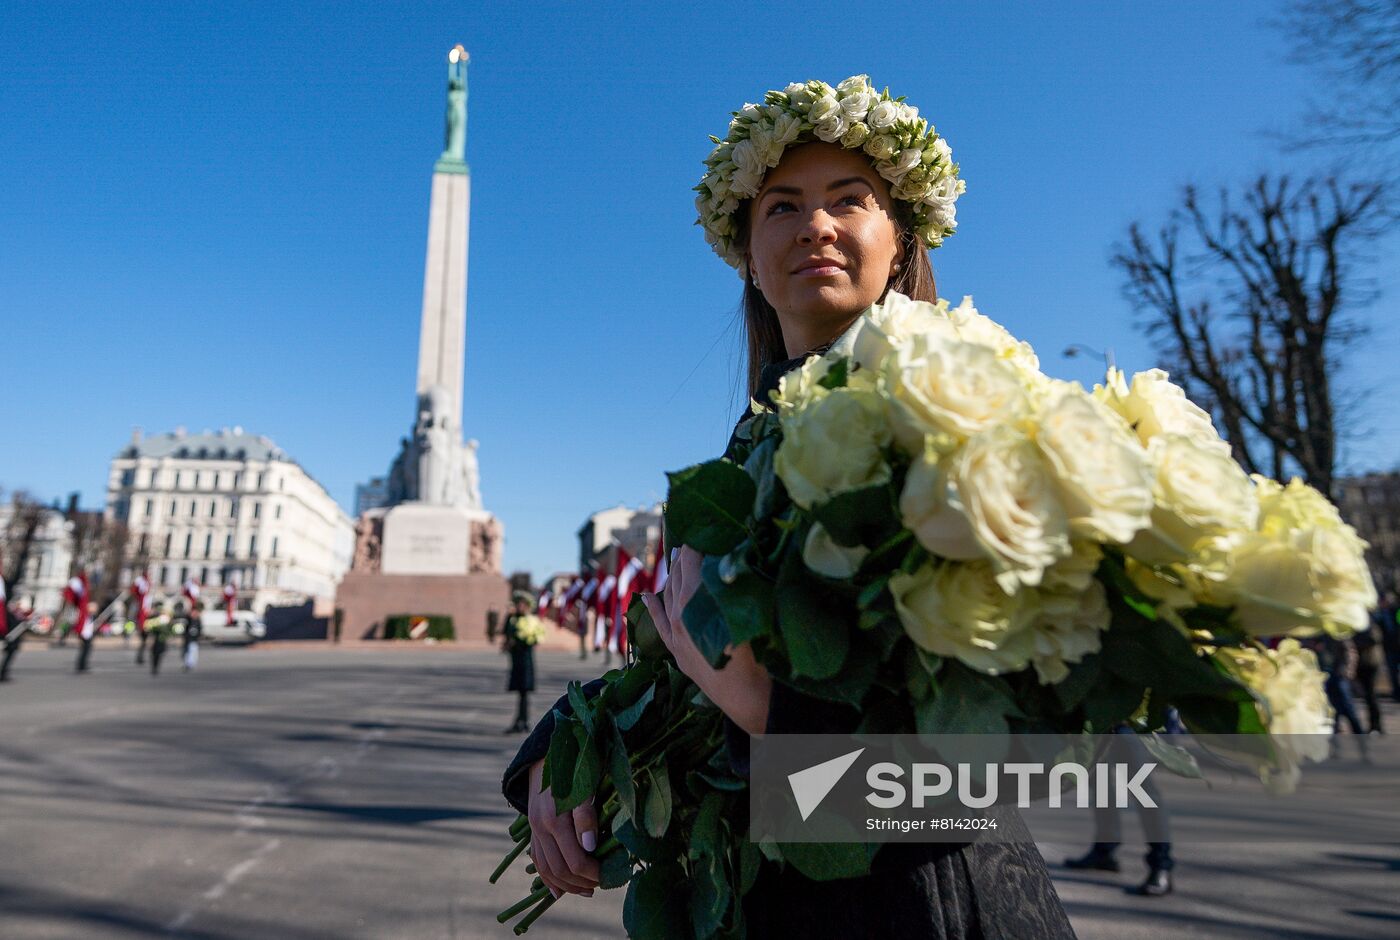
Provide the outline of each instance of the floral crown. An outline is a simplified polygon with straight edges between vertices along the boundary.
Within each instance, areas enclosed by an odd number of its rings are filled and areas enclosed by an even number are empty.
[[[864,151],[881,177],[890,183],[893,197],[912,205],[916,236],[932,250],[956,229],[955,201],[966,190],[948,146],[916,109],[885,91],[877,94],[865,74],[847,78],[834,88],[820,80],[791,84],[781,91],[767,91],[762,105],[747,104],[733,116],[726,139],[710,136],[716,147],[705,161],[708,171],[696,187],[697,223],[704,228],[706,240],[723,259],[746,277],[745,255],[734,244],[736,227],[733,216],[742,200],[756,196],[767,170],[777,166],[786,148],[814,139]]]

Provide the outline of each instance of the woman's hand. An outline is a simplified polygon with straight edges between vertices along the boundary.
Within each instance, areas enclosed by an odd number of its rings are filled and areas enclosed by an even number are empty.
[[[598,827],[596,810],[591,800],[566,813],[557,813],[551,790],[542,787],[543,759],[531,765],[529,772],[529,799],[527,815],[531,830],[531,842],[529,853],[540,877],[557,899],[564,893],[574,893],[591,897],[600,877],[600,863],[589,853],[596,849]]]
[[[670,574],[662,595],[644,594],[642,598],[662,640],[675,658],[679,669],[693,680],[726,715],[750,735],[762,735],[766,724],[772,681],[766,669],[757,662],[748,644],[728,645],[725,650],[730,658],[719,670],[710,665],[683,626],[682,612],[701,584],[701,554],[688,547],[681,547],[670,567]]]

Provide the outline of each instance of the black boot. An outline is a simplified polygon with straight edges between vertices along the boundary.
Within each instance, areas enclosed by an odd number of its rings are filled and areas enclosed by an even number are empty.
[[[1077,870],[1096,870],[1112,872],[1120,872],[1120,867],[1115,857],[1116,843],[1095,843],[1091,849],[1083,856],[1076,858],[1066,858],[1064,862],[1066,868]]]
[[[1153,867],[1142,884],[1134,888],[1129,889],[1130,893],[1141,896],[1156,897],[1165,896],[1173,891],[1173,886],[1170,870],[1165,868],[1159,868]]]

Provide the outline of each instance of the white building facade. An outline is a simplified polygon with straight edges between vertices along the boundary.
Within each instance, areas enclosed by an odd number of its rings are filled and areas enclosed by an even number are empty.
[[[71,525],[60,510],[46,507],[38,510],[40,515],[24,568],[14,583],[7,586],[10,598],[24,600],[26,605],[41,614],[56,615],[63,604],[63,591],[71,576],[73,543]],[[0,505],[0,533],[10,528],[14,504]]]
[[[120,578],[127,585],[144,567],[160,594],[176,596],[187,577],[200,583],[205,604],[222,605],[222,586],[232,583],[238,587],[238,607],[262,613],[269,605],[299,605],[309,600],[330,605],[338,581],[349,568],[354,546],[353,524],[324,488],[266,437],[251,435],[236,428],[190,435],[181,430],[142,439],[139,434],[111,461],[105,519],[125,522],[130,534],[129,561]]]
[[[601,558],[606,556],[611,565],[610,547],[619,543],[631,556],[645,558],[647,564],[653,563],[649,556],[661,542],[662,506],[657,504],[651,507],[640,507],[632,509],[622,505],[592,513],[578,532],[580,547],[580,571],[587,571]]]

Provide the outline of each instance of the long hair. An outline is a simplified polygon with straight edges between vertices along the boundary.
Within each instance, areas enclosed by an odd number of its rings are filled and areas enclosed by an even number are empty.
[[[745,277],[741,305],[747,353],[747,393],[750,398],[757,396],[760,374],[765,366],[788,359],[777,314],[750,277]],[[912,225],[912,208],[900,201],[895,201],[894,222],[903,260],[900,272],[892,278],[886,290],[892,289],[918,301],[937,302],[935,279],[927,250],[914,233]],[[743,204],[736,211],[736,243],[743,248],[747,247],[749,235],[749,205]]]

